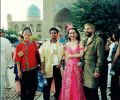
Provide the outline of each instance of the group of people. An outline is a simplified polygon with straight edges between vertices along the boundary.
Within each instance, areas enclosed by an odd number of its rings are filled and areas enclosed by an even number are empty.
[[[51,28],[49,31],[50,40],[49,40],[42,44],[42,45],[38,50],[37,43],[37,42],[30,39],[32,35],[32,31],[29,27],[25,27],[23,31],[22,32],[23,40],[16,46],[14,59],[17,67],[17,73],[16,77],[19,79],[21,87],[21,100],[34,100],[34,98],[37,86],[37,71],[40,71],[45,77],[47,81],[47,85],[45,87],[44,85],[43,94],[43,99],[46,100],[50,100],[50,92],[52,81],[54,78],[55,88],[55,93],[52,97],[51,99],[54,100],[99,100],[98,91],[99,86],[101,88],[101,92],[102,100],[107,100],[106,88],[107,86],[107,79],[104,77],[107,77],[107,71],[104,73],[103,69],[107,69],[108,67],[106,63],[107,63],[106,52],[106,43],[104,39],[102,36],[98,36],[95,32],[95,27],[94,25],[90,23],[86,23],[84,26],[84,30],[86,37],[85,41],[81,41],[81,39],[80,35],[78,31],[74,26],[67,28],[68,35],[68,39],[66,43],[64,45],[58,41],[59,29],[55,27]],[[112,80],[113,87],[112,96],[112,100],[120,100],[120,96],[114,93],[114,90],[116,93],[116,86],[114,89],[114,87],[118,81],[118,77],[117,80],[115,75]],[[120,56],[120,43],[119,41],[118,46],[118,47],[115,54],[115,57],[113,57],[113,65]],[[38,63],[38,62],[37,58],[38,54],[40,56],[40,60],[41,64],[39,68]],[[63,60],[65,60],[65,68],[60,67],[63,65]],[[118,94],[120,90],[120,83],[117,88],[117,89]],[[83,60],[84,65],[80,63],[82,58]],[[9,66],[5,64],[1,66]],[[113,97],[117,95],[117,99]],[[104,84],[104,79],[105,81],[106,84]],[[9,57],[11,56],[9,53]]]

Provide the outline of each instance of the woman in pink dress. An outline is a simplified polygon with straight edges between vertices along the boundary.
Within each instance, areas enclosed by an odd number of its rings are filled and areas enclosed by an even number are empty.
[[[82,70],[83,70],[81,66],[78,66],[79,60],[80,62],[80,57],[84,56],[83,55],[83,44],[84,43],[80,42],[80,37],[79,33],[76,28],[70,28],[68,32],[69,38],[69,43],[68,41],[65,45],[65,52],[66,64],[65,69],[63,73],[62,82],[62,86],[60,96],[60,98],[58,99],[63,100],[86,100],[83,88]]]

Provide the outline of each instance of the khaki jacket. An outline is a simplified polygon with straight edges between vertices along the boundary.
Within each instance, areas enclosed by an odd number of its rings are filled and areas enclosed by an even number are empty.
[[[104,44],[102,39],[96,35],[94,35],[88,44],[87,41],[89,39],[85,39],[84,43],[85,47],[84,58],[84,69],[83,74],[84,82],[84,86],[88,87],[89,88],[97,88],[99,83],[99,79],[98,81],[99,78],[96,78],[96,80],[93,76],[93,73],[94,75],[95,71],[101,73],[101,69],[103,65],[104,57]]]

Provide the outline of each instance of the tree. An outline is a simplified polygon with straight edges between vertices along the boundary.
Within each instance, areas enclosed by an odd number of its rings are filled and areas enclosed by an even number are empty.
[[[90,22],[88,23],[92,23],[96,26],[96,30],[98,31],[107,32],[111,32],[109,31],[114,30],[118,28],[118,24],[120,24],[120,0],[79,0],[78,3],[74,4],[72,8],[71,7],[73,18],[72,17],[73,21],[73,24],[79,28],[79,29],[83,28],[83,26],[84,24]]]
[[[13,45],[18,39],[17,38],[18,33],[16,31],[6,30],[5,33],[5,37],[10,40],[10,41]]]

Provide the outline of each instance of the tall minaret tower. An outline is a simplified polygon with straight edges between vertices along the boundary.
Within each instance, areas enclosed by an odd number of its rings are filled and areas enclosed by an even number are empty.
[[[9,14],[8,13],[7,18],[8,30],[12,30],[12,16],[13,15]]]

